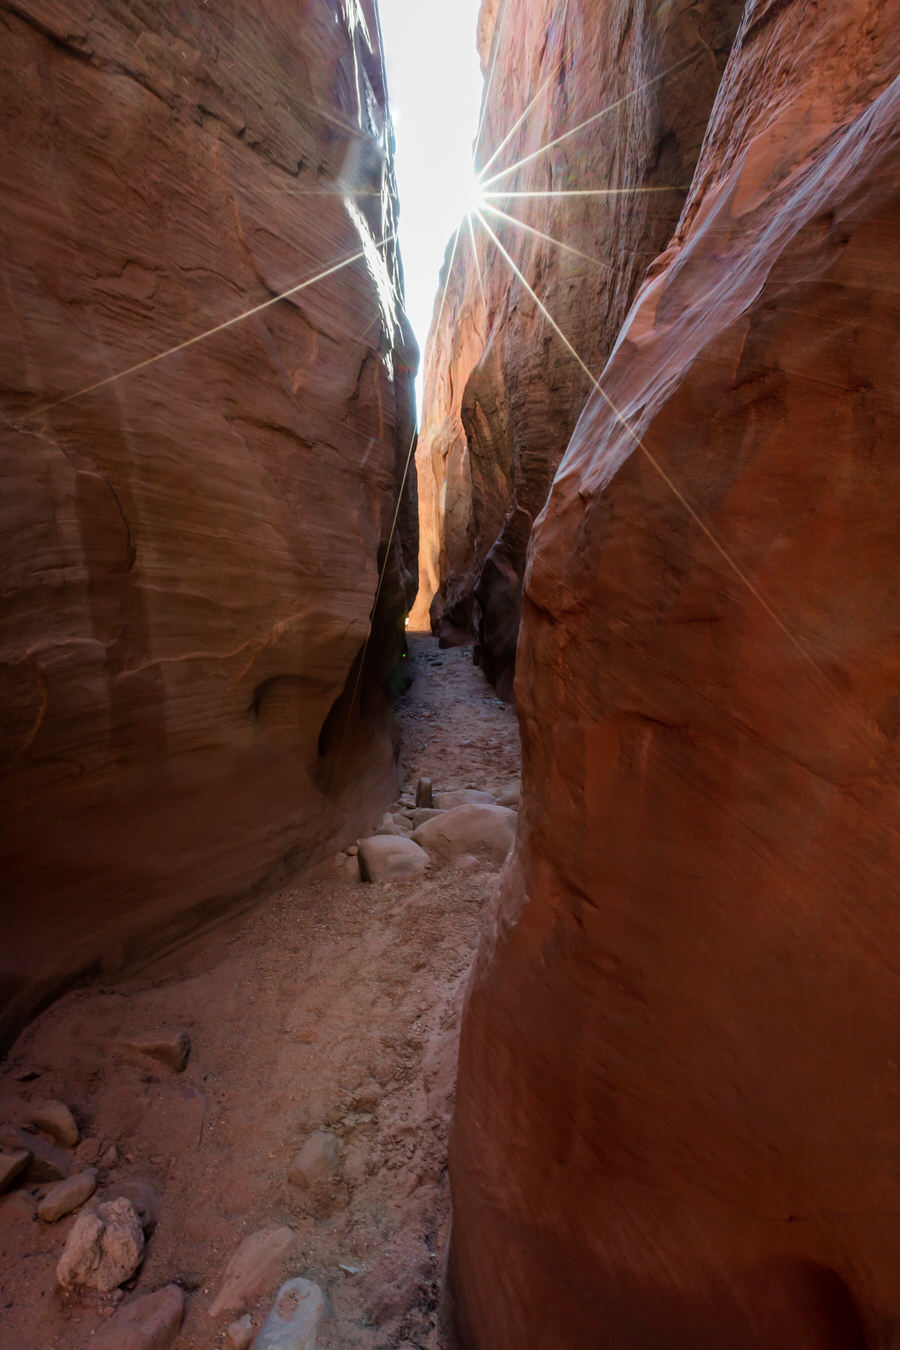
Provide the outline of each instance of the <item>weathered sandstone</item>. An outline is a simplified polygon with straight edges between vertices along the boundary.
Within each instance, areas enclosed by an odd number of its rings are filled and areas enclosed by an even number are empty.
[[[484,126],[478,158],[493,193],[542,193],[613,189],[615,196],[488,198],[484,219],[591,371],[599,374],[650,260],[666,245],[679,217],[741,9],[740,0],[706,0],[635,6],[628,0],[506,0],[483,8],[480,35],[486,78]],[[476,223],[473,241],[466,226],[460,236],[442,312],[439,298],[426,355],[425,412],[417,456],[420,499],[420,590],[412,619],[431,622],[445,640],[477,632],[481,665],[504,697],[510,697],[521,601],[521,583],[529,534],[591,386],[583,368],[562,342],[484,228]],[[488,208],[496,208],[523,223],[518,227]]]
[[[0,333],[3,624],[0,636],[0,745],[3,905],[0,927],[0,1038],[64,980],[100,960],[110,969],[174,940],[227,902],[327,857],[396,793],[386,705],[379,694],[398,652],[414,561],[414,506],[406,489],[363,673],[358,668],[412,433],[411,346],[400,312],[391,145],[373,0],[161,5],[157,0],[24,0],[0,6],[4,268]],[[141,364],[277,297],[358,254],[350,265],[151,365]]]
[[[476,968],[464,1021],[451,1165],[454,1205],[452,1279],[466,1347],[776,1350],[889,1350],[900,1326],[900,1176],[896,1167],[900,994],[894,959],[900,938],[897,666],[900,658],[897,241],[900,200],[898,4],[861,0],[835,7],[770,0],[748,4],[679,230],[640,294],[572,440],[531,545],[516,686],[524,739],[523,797],[516,852]]]

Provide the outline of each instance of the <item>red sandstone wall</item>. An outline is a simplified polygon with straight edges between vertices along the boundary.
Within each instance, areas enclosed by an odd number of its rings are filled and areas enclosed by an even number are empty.
[[[378,686],[395,656],[414,556],[414,503],[404,502],[377,631],[361,685],[363,706],[330,716],[360,653],[412,428],[411,347],[400,326],[395,245],[374,246],[394,230],[395,202],[377,20],[372,0],[353,6],[320,3],[180,4],[33,0],[0,8],[3,152],[2,433],[3,628],[0,637],[3,903],[0,984],[4,1028],[19,1022],[42,994],[99,957],[113,962],[145,951],[147,930],[171,932],[288,869],[313,863],[373,800],[393,793],[392,751]],[[366,246],[368,258],[164,361],[72,401],[56,402],[278,295]]]
[[[850,4],[748,3],[681,226],[634,305],[600,383],[646,448],[642,451],[600,394],[582,415],[531,543],[516,689],[524,740],[524,793],[517,847],[471,986],[464,1022],[451,1167],[454,1203],[452,1278],[465,1345],[483,1350],[628,1349],[889,1350],[900,1329],[900,1174],[897,1169],[900,990],[896,966],[900,919],[897,678],[900,468],[897,455],[898,4]]]
[[[649,263],[668,242],[685,201],[713,101],[742,8],[738,0],[633,5],[622,0],[507,0],[483,6],[479,37],[486,78],[484,128],[477,158],[489,177],[526,159],[526,163],[491,186],[493,191],[535,192],[636,188],[623,196],[494,199],[492,204],[524,223],[520,229],[486,212],[490,226],[592,371],[600,372]],[[420,482],[421,586],[414,617],[431,620],[445,638],[477,632],[482,665],[505,697],[511,692],[527,541],[591,384],[481,226],[475,225],[476,267],[468,228],[461,235],[445,308],[427,343],[424,422],[417,455]],[[543,153],[535,152],[586,121],[591,124]]]

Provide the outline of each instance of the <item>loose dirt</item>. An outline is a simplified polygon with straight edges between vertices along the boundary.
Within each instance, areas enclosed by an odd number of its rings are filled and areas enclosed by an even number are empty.
[[[113,1199],[125,1182],[148,1182],[159,1195],[159,1218],[129,1299],[175,1281],[186,1290],[186,1317],[176,1350],[219,1347],[231,1315],[212,1319],[208,1313],[228,1261],[241,1239],[258,1229],[287,1225],[297,1232],[293,1251],[244,1307],[258,1329],[282,1280],[300,1274],[322,1286],[333,1311],[319,1338],[321,1350],[437,1350],[444,1345],[437,1314],[442,1259],[450,1222],[446,1164],[460,1006],[486,907],[496,887],[497,872],[483,863],[470,870],[434,865],[423,882],[372,885],[333,878],[290,885],[246,917],[129,982],[76,990],[54,1004],[20,1037],[0,1075],[0,1120],[9,1119],[26,1103],[57,1097],[71,1106],[86,1137],[117,1145],[118,1162],[101,1168],[98,1199]],[[519,778],[519,748],[515,713],[496,699],[464,648],[440,651],[432,637],[409,635],[414,684],[398,703],[403,784],[429,776],[437,788],[476,787],[499,791]],[[116,1305],[112,1298],[62,1296],[54,1269],[75,1216],[47,1226],[34,1216],[43,1187],[28,1187],[0,1197],[0,1345],[21,1350],[84,1350]],[[340,1178],[314,1193],[287,1182],[288,1167],[311,1131],[329,1130],[340,1138]],[[193,1051],[183,1074],[123,1049],[120,1042],[162,1029],[189,1032]]]

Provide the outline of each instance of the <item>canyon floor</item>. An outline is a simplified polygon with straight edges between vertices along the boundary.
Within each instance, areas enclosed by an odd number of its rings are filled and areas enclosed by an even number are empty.
[[[294,1229],[293,1248],[243,1307],[258,1328],[282,1280],[302,1274],[325,1290],[332,1311],[319,1336],[321,1350],[436,1350],[445,1345],[438,1323],[439,1284],[449,1219],[446,1159],[461,1000],[487,905],[496,885],[496,867],[469,866],[431,865],[422,882],[368,884],[332,877],[290,885],[249,914],[127,982],[75,989],[45,1012],[17,1042],[0,1075],[0,1120],[13,1118],[37,1100],[60,1099],[72,1107],[84,1140],[100,1142],[98,1197],[112,1200],[135,1182],[150,1184],[158,1201],[158,1222],[127,1300],[175,1281],[185,1290],[186,1313],[176,1350],[218,1348],[235,1314],[209,1315],[226,1267],[239,1242],[258,1229]],[[465,649],[439,650],[431,636],[409,635],[414,684],[398,701],[402,776],[407,788],[426,775],[439,787],[503,789],[519,778],[519,745],[515,713],[496,699]],[[86,1350],[117,1307],[113,1297],[63,1295],[54,1270],[75,1216],[48,1225],[35,1216],[42,1187],[29,1186],[0,1197],[0,1344],[22,1350]],[[325,1130],[340,1140],[339,1181],[313,1194],[287,1181],[289,1164],[311,1132]],[[181,1074],[123,1047],[123,1042],[162,1030],[189,1033],[192,1054]]]

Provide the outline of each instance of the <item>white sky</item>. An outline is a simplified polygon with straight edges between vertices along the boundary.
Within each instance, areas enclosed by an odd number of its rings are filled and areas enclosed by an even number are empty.
[[[444,249],[472,198],[472,147],[477,131],[483,80],[476,48],[477,0],[380,0],[383,42],[397,146],[396,166],[400,204],[399,235],[406,280],[406,307],[423,355]]]

